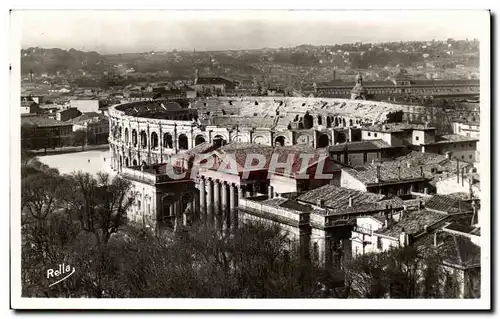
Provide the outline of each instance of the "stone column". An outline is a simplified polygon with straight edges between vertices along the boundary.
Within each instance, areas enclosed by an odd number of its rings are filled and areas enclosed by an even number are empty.
[[[202,176],[201,176],[199,184],[199,192],[200,212],[200,217],[204,219],[206,219],[207,206],[206,203],[206,189],[205,178]]]
[[[244,186],[240,185],[236,188],[238,188],[238,201],[241,198],[245,198],[244,194],[243,187]]]
[[[211,223],[213,220],[213,211],[214,205],[213,200],[214,202],[213,193],[213,181],[210,179],[208,179],[206,185],[207,183],[207,204],[206,202],[207,208],[207,212],[206,217],[209,223]]]
[[[194,219],[199,219],[200,217],[200,198],[198,194],[194,194],[192,204],[192,215]]]
[[[221,185],[222,190],[221,207],[221,214],[220,214],[222,218],[222,228],[224,232],[228,232],[227,231],[229,227],[229,219],[228,208],[229,210],[228,201],[228,191],[227,189],[228,185],[224,182],[222,182]]]
[[[191,219],[193,215],[193,206],[192,201],[190,201],[187,206],[187,207],[182,213],[182,222],[184,227],[186,227],[190,225],[191,223]],[[181,207],[183,207],[182,201],[181,203]]]
[[[235,230],[238,226],[238,211],[237,207],[239,206],[238,203],[239,199],[244,198],[243,193],[242,187],[241,185],[237,186],[236,185],[233,187],[237,187],[237,194],[234,194],[233,199],[235,202],[234,207],[235,205],[234,209],[231,210],[230,215],[230,219],[231,229]]]
[[[273,198],[273,188],[272,186],[268,186],[268,197],[269,199]]]
[[[174,205],[173,203],[174,209],[174,214],[172,218],[173,218],[174,226],[174,231],[179,231],[180,229],[180,224],[179,215],[181,215],[181,209],[180,205],[179,200],[175,200]]]
[[[214,183],[214,201],[213,199],[214,205],[214,212],[215,214],[219,214],[221,210],[220,207],[220,200],[221,196],[220,191],[220,182],[217,180],[215,180]]]
[[[237,201],[237,197],[236,199],[237,194],[235,191],[236,186],[233,184],[229,184],[229,219],[228,228],[234,229],[234,222],[236,211]]]
[[[214,183],[214,202],[215,228],[217,231],[222,230],[222,221],[221,214],[222,216],[221,205],[221,185],[220,181],[216,180]]]

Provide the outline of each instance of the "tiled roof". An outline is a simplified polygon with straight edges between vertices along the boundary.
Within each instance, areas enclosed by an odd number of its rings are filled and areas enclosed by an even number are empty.
[[[355,190],[339,187],[332,185],[324,185],[324,186],[311,190],[299,196],[298,201],[315,205],[318,205],[320,200],[324,200],[325,207],[328,207],[333,209],[338,208],[344,208],[348,206],[349,202],[349,198],[352,198],[352,205],[372,204],[381,200],[386,196],[382,195],[363,192]]]
[[[268,199],[261,202],[262,205],[265,205],[273,207],[279,207],[297,211],[304,212],[309,212],[312,210],[310,206],[304,205],[301,204],[293,200],[278,197],[276,198]]]
[[[348,151],[369,150],[376,150],[386,148],[391,148],[391,146],[386,142],[380,139],[380,140],[359,141],[353,142],[349,142],[342,144],[338,144],[333,146],[329,146],[328,150],[331,152],[337,152],[344,151],[346,147]]]
[[[405,211],[403,217],[399,221],[389,225],[389,227],[380,229],[375,233],[397,238],[403,231],[409,234],[415,235],[423,231],[425,226],[430,226],[448,217],[446,214],[431,211],[427,210],[415,210],[413,211]]]
[[[450,213],[469,212],[473,211],[471,203],[452,197],[443,195],[434,195],[426,202],[425,206],[426,208],[442,212]]]
[[[479,140],[477,139],[460,135],[456,134],[449,134],[447,135],[442,135],[438,137],[436,137],[436,141],[434,142],[425,144],[425,145],[442,144],[452,143],[461,142],[475,142]]]
[[[343,168],[344,171],[360,181],[365,185],[377,183],[377,167],[380,167],[380,183],[389,182],[415,180],[426,178],[425,173],[423,177],[419,166],[412,166],[408,167],[404,162],[396,161],[390,161],[388,162],[384,162],[380,164],[369,164],[353,168]]]
[[[387,123],[389,124],[385,124],[375,125],[363,128],[363,130],[368,131],[392,133],[397,132],[402,132],[406,130],[436,130],[436,128],[434,127],[428,126],[421,124],[396,123]]]
[[[46,117],[35,116],[23,117],[25,116],[21,117],[21,121],[22,125],[33,125],[39,127],[47,127],[66,126],[71,126],[72,124],[70,123],[57,121]]]

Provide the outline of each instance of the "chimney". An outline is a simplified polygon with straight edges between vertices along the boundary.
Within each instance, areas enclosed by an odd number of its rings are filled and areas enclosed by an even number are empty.
[[[428,194],[428,189],[426,186],[424,189],[424,194],[428,195],[426,194]]]
[[[386,124],[383,124],[382,126],[382,130],[385,131],[387,130],[387,128]]]
[[[451,153],[450,152],[446,152],[445,155],[448,160],[452,159],[451,158]]]
[[[381,168],[379,164],[377,167],[376,179],[376,183],[380,183],[381,179],[381,170],[380,172]]]
[[[349,197],[349,202],[348,207],[352,207],[352,196]]]
[[[411,167],[411,163],[409,162],[406,163],[407,168],[410,168]]]
[[[325,208],[325,200],[323,199],[319,199],[318,202],[318,206],[321,208]]]
[[[424,230],[427,234],[428,230],[428,225],[424,225]]]
[[[437,237],[438,233],[437,230],[434,234],[434,246],[437,247]]]
[[[399,239],[400,246],[404,247],[408,245],[408,236],[404,229],[405,228],[402,228]]]

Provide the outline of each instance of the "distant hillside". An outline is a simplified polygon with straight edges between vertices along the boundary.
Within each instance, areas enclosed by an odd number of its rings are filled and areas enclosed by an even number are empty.
[[[58,72],[74,72],[80,70],[89,72],[102,70],[102,66],[108,64],[106,57],[101,55],[96,52],[84,52],[73,49],[67,50],[56,48],[49,49],[37,48],[21,49],[21,70],[22,74],[29,74],[31,71],[36,74],[40,74],[44,73],[55,74]]]

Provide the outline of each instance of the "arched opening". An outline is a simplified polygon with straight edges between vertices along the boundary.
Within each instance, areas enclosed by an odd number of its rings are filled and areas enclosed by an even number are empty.
[[[129,165],[129,160],[126,156],[125,161],[125,166],[128,167]]]
[[[148,166],[146,165],[148,164],[144,161],[143,160],[141,166],[144,167]]]
[[[314,124],[313,117],[307,113],[305,114],[303,121],[305,130],[306,129],[310,129],[312,128]]]
[[[135,148],[137,145],[137,132],[134,128],[132,131],[132,143]]]
[[[137,166],[137,160],[134,159],[132,163],[134,165],[132,166]]]
[[[197,137],[196,135],[195,142],[195,146],[199,145],[205,142],[205,139],[203,135],[198,135]]]
[[[353,126],[353,121],[351,118],[349,121],[349,126]]]
[[[122,135],[122,128],[120,125],[118,128],[118,137],[121,141]]]
[[[141,131],[140,136],[141,142],[141,146],[142,148],[146,148],[147,146],[147,135],[145,131]]]
[[[275,139],[275,146],[285,146],[285,141],[286,141],[285,137],[281,136],[280,136]]]
[[[151,137],[151,146],[152,148],[156,148],[158,147],[159,139],[158,141],[158,136],[156,132],[152,132]]]
[[[318,148],[323,148],[328,146],[329,144],[329,138],[325,133],[318,138]]]
[[[128,128],[125,128],[125,143],[128,144],[129,142],[129,133]]]
[[[318,121],[318,125],[322,125],[323,121],[322,120],[322,116],[320,115],[317,116]]]
[[[166,148],[173,148],[173,139],[171,134],[169,133],[165,133],[163,137],[163,147]]]
[[[326,124],[327,128],[330,128],[332,124],[332,120],[330,116],[327,116],[326,120]]]
[[[218,147],[224,146],[226,144],[226,140],[221,135],[217,135],[215,136],[214,136],[213,140],[213,144]]]
[[[337,143],[345,143],[346,141],[346,137],[345,133],[338,133],[337,138]]]
[[[339,121],[337,117],[335,117],[335,122],[334,120],[335,126],[336,127],[340,126],[339,125]]]
[[[345,118],[342,118],[342,124],[345,128],[346,125],[346,121]]]
[[[186,135],[184,134],[180,134],[178,138],[178,143],[180,151],[181,150],[187,150],[189,148],[188,143],[188,139]]]

